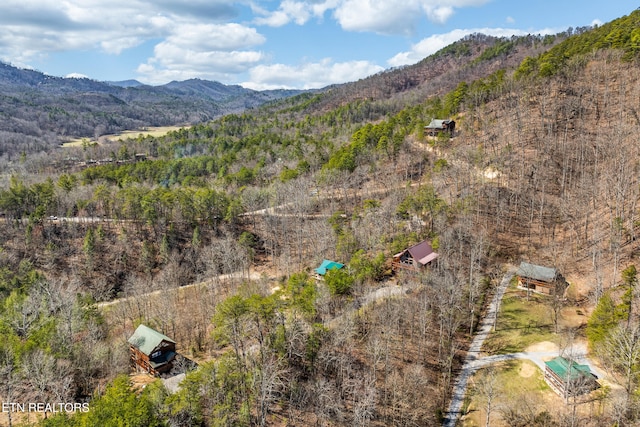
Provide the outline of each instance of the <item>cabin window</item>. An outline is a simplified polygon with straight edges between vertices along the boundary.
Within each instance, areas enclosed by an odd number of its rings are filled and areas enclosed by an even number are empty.
[[[161,355],[161,351],[157,351],[153,353],[152,352],[151,358],[155,358]]]
[[[521,280],[520,285],[522,288],[535,290],[536,288],[536,284],[525,279],[526,280]]]

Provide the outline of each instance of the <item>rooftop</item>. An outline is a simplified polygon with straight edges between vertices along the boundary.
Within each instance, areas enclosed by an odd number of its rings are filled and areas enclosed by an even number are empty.
[[[167,341],[175,344],[175,341],[174,341],[163,334],[145,325],[141,324],[137,328],[132,336],[127,341],[147,356],[163,341]]]
[[[428,243],[426,240],[414,245],[407,249],[395,255],[394,257],[399,257],[405,252],[409,252],[412,258],[421,264],[424,265],[436,259],[438,255],[433,249],[429,242]]]
[[[556,269],[536,265],[524,262],[523,261],[520,265],[516,275],[546,282],[552,282],[556,279],[557,273]]]
[[[431,129],[443,129],[445,124],[448,124],[452,121],[450,120],[436,119],[432,119],[430,123],[424,128]]]
[[[593,375],[590,370],[589,366],[576,363],[575,361],[571,361],[563,357],[559,356],[551,360],[544,362],[548,368],[561,378],[575,380],[585,377],[588,377]]]
[[[328,270],[336,270],[340,269],[344,267],[344,264],[339,263],[334,261],[328,260],[325,259],[319,267],[315,269],[316,273],[322,276],[324,276]]]

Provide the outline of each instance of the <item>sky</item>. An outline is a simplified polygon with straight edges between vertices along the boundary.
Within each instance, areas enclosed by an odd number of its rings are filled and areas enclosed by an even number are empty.
[[[0,61],[19,67],[34,69],[54,76],[88,78],[101,81],[118,81],[134,79],[146,84],[156,85],[195,78],[218,81],[228,85],[237,84],[250,89],[262,90],[282,88],[309,89],[357,80],[390,68],[413,64],[468,34],[481,33],[498,36],[557,33],[567,29],[602,24],[631,13],[638,6],[627,0],[451,0],[79,0],[3,0],[0,4]]]

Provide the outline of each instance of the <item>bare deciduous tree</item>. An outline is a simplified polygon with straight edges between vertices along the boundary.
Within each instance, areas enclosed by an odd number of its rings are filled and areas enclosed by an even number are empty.
[[[476,374],[477,378],[474,385],[474,389],[476,394],[484,404],[485,416],[485,427],[491,427],[491,418],[492,412],[498,403],[503,394],[496,369],[493,367],[489,367]]]
[[[16,402],[19,392],[18,388],[20,383],[19,367],[16,363],[16,356],[12,348],[9,347],[5,348],[0,348],[0,378],[4,379],[0,383],[0,394],[4,399],[5,402]],[[8,422],[8,426],[12,427],[12,411],[7,411]]]

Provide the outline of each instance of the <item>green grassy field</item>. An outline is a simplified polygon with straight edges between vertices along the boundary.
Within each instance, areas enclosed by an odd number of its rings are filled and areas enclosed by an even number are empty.
[[[544,341],[556,342],[558,337],[554,332],[551,311],[547,301],[549,297],[531,293],[527,299],[525,291],[517,289],[514,285],[510,285],[502,300],[495,331],[491,333],[484,343],[483,350],[489,354],[504,354],[524,351],[530,345]]]

